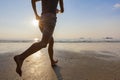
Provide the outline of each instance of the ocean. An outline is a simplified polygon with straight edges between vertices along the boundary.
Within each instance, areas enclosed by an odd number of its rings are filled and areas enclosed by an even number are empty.
[[[113,43],[115,42],[111,43],[112,42],[108,43],[110,42],[96,43],[97,42],[93,43],[84,43],[86,42],[82,43],[81,42],[79,43],[62,43],[56,42],[54,45],[54,49],[59,50],[77,52],[79,53],[80,51],[87,50],[101,51],[105,51],[118,52],[116,53],[120,52],[120,43]],[[18,54],[23,51],[30,47],[31,46],[33,42],[10,42],[8,43],[0,43],[0,54],[4,54],[15,53],[16,51],[16,55],[18,52]]]

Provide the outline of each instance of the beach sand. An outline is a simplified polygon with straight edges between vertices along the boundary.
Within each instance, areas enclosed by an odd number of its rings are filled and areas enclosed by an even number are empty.
[[[80,43],[76,45],[76,44],[71,43],[67,44],[63,43],[57,43],[55,46],[55,59],[58,59],[59,61],[57,65],[52,68],[50,64],[50,62],[49,57],[47,53],[47,49],[42,49],[44,50],[39,51],[27,58],[24,62],[22,69],[23,73],[22,77],[18,77],[20,76],[15,72],[16,65],[13,59],[13,56],[25,50],[28,47],[24,47],[20,49],[18,48],[11,51],[9,51],[9,50],[3,53],[3,50],[1,55],[0,53],[0,80],[120,80],[120,48],[120,44],[114,44],[116,43],[110,44],[96,44],[90,43],[92,44],[85,43],[87,44]],[[9,46],[10,47],[14,45]],[[28,46],[27,44],[26,46]],[[14,50],[14,54],[13,52]]]

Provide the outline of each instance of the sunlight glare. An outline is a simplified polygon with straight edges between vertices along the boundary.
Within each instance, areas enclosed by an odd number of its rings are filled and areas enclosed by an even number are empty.
[[[32,24],[37,27],[39,22],[38,20],[34,19],[33,18]]]
[[[34,38],[34,42],[38,42],[40,40],[38,38]]]
[[[41,57],[42,56],[41,53],[42,55],[41,51],[37,51],[39,52],[34,53],[32,57],[34,60],[35,60]]]

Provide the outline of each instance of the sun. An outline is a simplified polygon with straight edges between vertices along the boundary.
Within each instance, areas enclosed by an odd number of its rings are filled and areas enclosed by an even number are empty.
[[[38,42],[40,40],[38,38],[34,38],[34,42]]]
[[[32,23],[34,26],[38,26],[39,21],[35,19],[34,20],[33,18]]]

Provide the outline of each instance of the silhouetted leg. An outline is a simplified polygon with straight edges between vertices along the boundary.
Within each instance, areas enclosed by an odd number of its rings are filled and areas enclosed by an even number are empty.
[[[49,42],[48,51],[51,62],[51,65],[55,65],[58,61],[59,60],[55,61],[53,57],[54,53],[53,48],[54,43],[54,39],[55,38],[51,37]]]
[[[37,42],[35,43],[24,52],[21,54],[14,57],[14,59],[17,65],[16,71],[21,77],[22,73],[21,69],[24,59],[26,58],[32,54],[36,52],[41,49],[46,47],[48,42],[49,42],[50,39],[52,35],[51,31],[49,34],[49,31],[45,30],[43,33],[43,36],[41,41],[39,42]]]

